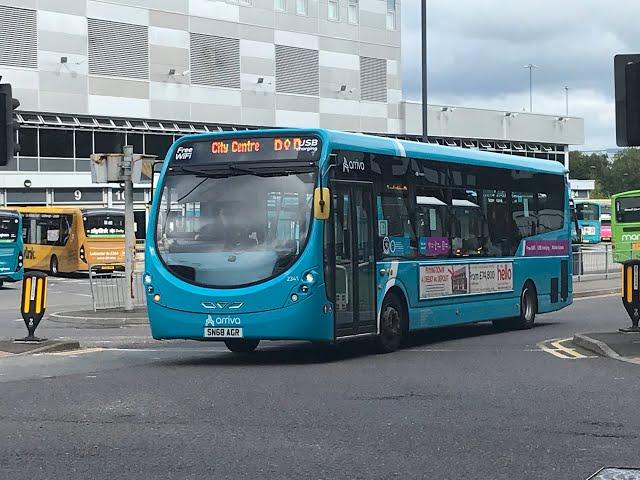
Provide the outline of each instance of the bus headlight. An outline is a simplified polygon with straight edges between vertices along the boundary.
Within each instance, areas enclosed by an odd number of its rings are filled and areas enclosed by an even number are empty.
[[[315,277],[313,273],[314,272],[308,272],[304,275],[303,280],[308,283],[312,283],[315,281]]]
[[[16,272],[22,269],[23,267],[23,256],[22,252],[19,252],[17,260]]]
[[[152,278],[150,274],[146,273],[147,274],[144,274],[143,280],[145,284],[151,284],[152,280]]]
[[[81,245],[79,252],[79,256],[82,262],[87,263],[84,245]]]
[[[297,294],[296,293],[292,293],[294,294],[291,294],[291,298],[292,302],[297,302],[299,298]]]

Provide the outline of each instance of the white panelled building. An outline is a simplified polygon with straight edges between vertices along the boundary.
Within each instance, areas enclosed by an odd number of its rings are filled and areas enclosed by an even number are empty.
[[[35,204],[60,204],[117,206],[123,203],[122,191],[117,187],[91,184],[89,157],[93,152],[120,152],[124,144],[133,144],[135,152],[162,156],[177,137],[188,133],[289,126],[320,127],[417,139],[421,131],[421,104],[402,101],[401,64],[400,0],[0,0],[0,76],[13,86],[14,95],[21,103],[18,117],[21,150],[0,175],[0,205]],[[454,146],[483,149],[568,163],[568,145],[583,143],[583,122],[581,118],[429,105],[429,141]],[[149,191],[137,187],[134,198],[140,210],[149,199]]]

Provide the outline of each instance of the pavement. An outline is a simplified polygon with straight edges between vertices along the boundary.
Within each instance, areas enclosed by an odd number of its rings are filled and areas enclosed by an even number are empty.
[[[640,365],[640,333],[604,332],[594,332],[574,335],[574,343],[586,349],[596,353],[613,359],[635,364]]]

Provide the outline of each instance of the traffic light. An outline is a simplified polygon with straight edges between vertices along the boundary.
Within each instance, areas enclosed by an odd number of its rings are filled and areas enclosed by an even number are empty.
[[[0,166],[6,166],[11,158],[19,151],[19,146],[16,140],[16,133],[19,127],[18,123],[13,120],[13,111],[21,104],[18,100],[12,97],[12,89],[11,84],[0,84]]]
[[[640,146],[640,54],[621,54],[614,57],[615,97],[616,121],[616,142],[618,146]]]

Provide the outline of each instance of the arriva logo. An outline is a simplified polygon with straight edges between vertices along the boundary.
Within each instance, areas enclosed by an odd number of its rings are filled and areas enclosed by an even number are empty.
[[[343,157],[343,173],[348,173],[352,171],[353,170],[365,171],[365,165],[363,161],[355,160],[349,160],[348,161],[346,157]]]
[[[188,160],[192,158],[193,151],[193,147],[182,147],[182,146],[177,148],[175,155],[175,159],[178,160]]]
[[[631,242],[640,240],[640,233],[635,233],[633,234],[622,234],[621,237],[621,241]]]

